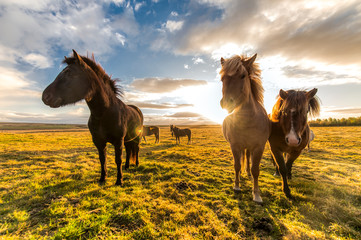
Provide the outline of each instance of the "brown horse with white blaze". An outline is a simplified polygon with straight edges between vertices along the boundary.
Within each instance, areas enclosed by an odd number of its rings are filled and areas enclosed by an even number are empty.
[[[272,124],[272,128],[271,135],[269,139],[272,154],[274,161],[277,165],[276,170],[276,176],[279,172],[282,177],[282,185],[284,193],[288,196],[291,196],[290,190],[288,185],[287,178],[291,178],[291,172],[293,163],[299,156],[304,148],[308,145],[311,131],[307,122],[307,117],[309,114],[313,116],[319,114],[320,106],[318,98],[316,97],[317,89],[315,88],[309,91],[287,90],[289,91],[280,90],[278,99],[272,110],[270,117]]]
[[[54,81],[45,89],[42,95],[43,102],[50,107],[55,108],[75,103],[84,98],[90,110],[90,116],[88,122],[88,126],[91,133],[93,142],[97,148],[101,165],[101,176],[99,182],[104,184],[107,174],[107,160],[106,151],[108,142],[114,145],[115,155],[115,160],[117,167],[117,176],[116,185],[122,185],[123,181],[122,168],[122,147],[124,143],[126,151],[126,158],[125,169],[129,168],[129,163],[130,159],[134,160],[138,166],[139,162],[138,157],[143,121],[143,114],[136,106],[124,104],[117,96],[121,96],[121,91],[116,85],[114,80],[94,61],[94,55],[92,59],[79,55],[73,49],[73,57],[65,57],[64,63],[68,64],[58,75]]]
[[[262,202],[258,182],[260,161],[262,157],[265,145],[270,135],[270,123],[263,105],[263,89],[260,76],[261,72],[255,61],[257,54],[249,58],[237,55],[229,59],[225,59],[221,58],[221,62],[222,68],[220,72],[221,76],[221,80],[223,85],[222,92],[223,97],[220,103],[222,107],[231,113],[225,119],[223,123],[223,132],[225,139],[229,142],[232,152],[234,160],[235,175],[234,190],[239,192],[240,175],[240,171],[244,169],[246,164],[251,160],[251,170],[253,181],[253,200],[256,202]]]

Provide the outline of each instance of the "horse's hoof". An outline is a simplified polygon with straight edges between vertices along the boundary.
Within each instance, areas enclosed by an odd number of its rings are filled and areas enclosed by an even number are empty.
[[[273,175],[273,176],[278,177],[280,177],[280,174],[277,172],[276,171]]]
[[[263,202],[262,198],[259,196],[253,196],[253,201],[257,203],[262,204]]]
[[[127,170],[129,169],[129,166],[125,165],[124,169]]]
[[[99,179],[98,184],[102,186],[103,184],[104,186],[106,181],[105,180],[100,180]]]
[[[236,187],[236,186],[233,188],[234,192],[238,193],[242,191],[241,190],[240,187]]]
[[[115,184],[117,186],[123,186],[123,182],[121,180],[117,180]]]

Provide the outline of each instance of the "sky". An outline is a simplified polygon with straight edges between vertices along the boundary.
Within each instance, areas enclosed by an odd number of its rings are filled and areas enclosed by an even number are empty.
[[[333,0],[190,0],[186,1],[164,0],[141,1],[135,0],[67,0],[0,0],[0,122],[80,123],[86,124],[90,113],[84,100],[72,105],[54,109],[44,105],[41,99],[42,91],[52,82],[65,66],[62,62],[65,56],[71,56],[73,48],[82,56],[94,54],[96,60],[112,78],[118,79],[117,83],[124,91],[123,101],[128,104],[135,104],[143,111],[146,125],[181,124],[208,124],[221,123],[227,114],[219,105],[222,87],[219,74],[221,57],[226,58],[236,55],[257,56],[256,62],[260,64],[264,93],[264,106],[269,114],[280,90],[318,88],[317,95],[321,101],[321,113],[318,118],[344,118],[361,116],[361,0]]]

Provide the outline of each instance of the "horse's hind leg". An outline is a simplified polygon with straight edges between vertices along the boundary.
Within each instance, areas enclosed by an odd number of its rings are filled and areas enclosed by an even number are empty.
[[[125,169],[129,169],[130,164],[130,160],[132,153],[131,145],[130,142],[125,142],[127,143],[124,143],[126,151],[126,158]]]
[[[250,162],[250,151],[248,150],[246,150],[246,167],[245,165],[246,169],[246,172],[249,179],[253,178],[251,177]]]
[[[114,144],[115,156],[115,160],[117,167],[117,179],[115,185],[117,185],[121,186],[123,183],[122,166],[122,144],[116,144],[115,146]]]
[[[260,203],[264,202],[263,201],[260,195],[260,191],[258,182],[259,172],[260,172],[259,168],[260,162],[263,154],[263,150],[264,149],[260,148],[252,152],[251,157],[252,161],[251,174],[252,172],[253,182],[253,201]]]
[[[136,166],[139,166],[139,148],[140,150],[139,145],[140,144],[134,143],[135,153],[134,152],[136,159]]]

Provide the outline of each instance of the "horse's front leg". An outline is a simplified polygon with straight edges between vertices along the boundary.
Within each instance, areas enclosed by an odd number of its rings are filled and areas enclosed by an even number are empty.
[[[280,150],[271,148],[271,151],[273,158],[277,165],[278,170],[282,177],[282,189],[285,194],[288,198],[291,198],[292,196],[288,185],[287,176],[287,170],[283,155],[283,154]]]
[[[260,191],[258,182],[259,172],[260,172],[259,167],[262,157],[264,149],[265,148],[257,148],[259,149],[255,149],[251,154],[251,160],[252,162],[251,171],[253,179],[253,201],[260,203],[264,202],[263,201],[260,195]]]
[[[234,191],[239,191],[241,190],[239,186],[240,180],[241,161],[241,157],[242,159],[244,156],[244,151],[240,150],[240,148],[236,146],[231,146],[231,148],[234,160],[235,177],[234,184]]]
[[[107,170],[106,166],[107,162],[107,156],[106,149],[107,151],[106,143],[95,143],[96,146],[98,151],[100,163],[101,165],[101,175],[99,181],[100,184],[104,184],[106,179],[107,174]]]
[[[291,179],[292,177],[292,166],[294,161],[298,158],[301,153],[301,151],[299,152],[292,152],[292,154],[287,153],[286,156],[286,161],[287,175],[288,179]]]
[[[122,143],[119,143],[114,145],[115,155],[115,160],[117,167],[117,179],[115,185],[117,185],[122,186],[123,184],[122,164]]]

